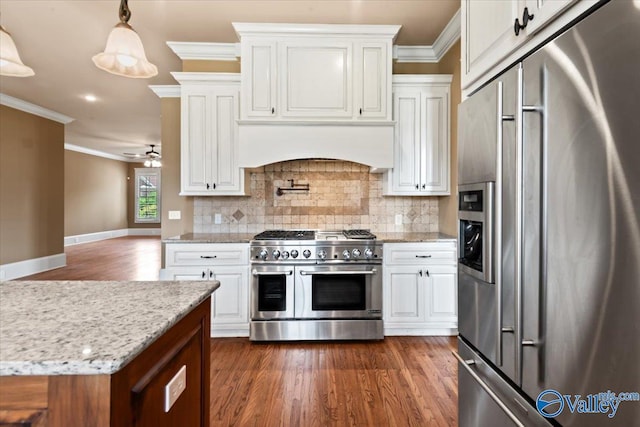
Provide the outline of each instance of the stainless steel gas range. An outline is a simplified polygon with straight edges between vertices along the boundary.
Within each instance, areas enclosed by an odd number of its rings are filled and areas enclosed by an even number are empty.
[[[382,302],[382,244],[367,230],[324,231],[302,230],[269,230],[255,236],[251,243],[251,307],[250,340],[255,341],[303,340],[344,340],[363,339],[368,340],[383,339]]]

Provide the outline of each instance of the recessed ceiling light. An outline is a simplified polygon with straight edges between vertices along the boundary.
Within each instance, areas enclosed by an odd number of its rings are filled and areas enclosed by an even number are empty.
[[[95,102],[97,99],[98,98],[94,95],[90,94],[84,96],[84,99],[89,102]]]

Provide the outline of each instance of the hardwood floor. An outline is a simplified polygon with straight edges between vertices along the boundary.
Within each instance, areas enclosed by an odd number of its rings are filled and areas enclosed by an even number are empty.
[[[340,342],[251,344],[247,339],[212,339],[211,363],[211,426],[457,426],[457,365],[450,351],[456,346],[454,337],[388,337],[382,342]]]
[[[21,278],[20,280],[157,280],[161,264],[161,239],[157,236],[130,236],[68,246],[64,249],[67,257],[67,266],[57,269]]]
[[[215,338],[211,342],[211,426],[272,426],[295,427],[330,426],[399,426],[457,426],[457,365],[450,351],[456,345],[454,337],[387,337],[383,342],[366,342],[250,343],[247,338]],[[161,243],[158,237],[136,237],[112,239],[66,247],[67,267],[22,278],[30,280],[157,280],[161,256]]]

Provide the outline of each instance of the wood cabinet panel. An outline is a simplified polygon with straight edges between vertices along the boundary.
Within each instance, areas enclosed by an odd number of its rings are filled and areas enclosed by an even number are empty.
[[[48,395],[49,377],[45,376],[0,376],[0,410],[29,409],[38,409],[47,407]]]
[[[110,425],[111,394],[110,389],[110,375],[85,375],[81,376],[65,375],[63,376],[50,376],[48,404],[48,427],[68,427],[71,419],[75,425],[86,427],[102,427]]]

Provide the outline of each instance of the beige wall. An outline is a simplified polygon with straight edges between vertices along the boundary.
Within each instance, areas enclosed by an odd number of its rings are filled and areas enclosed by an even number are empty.
[[[47,119],[4,106],[0,106],[0,264],[4,264],[63,253],[64,231],[64,125]]]
[[[457,167],[458,125],[458,106],[461,101],[461,44],[459,40],[447,53],[442,59],[439,64],[439,69],[440,73],[453,75],[453,79],[451,85],[451,108],[450,117],[451,121],[450,134],[451,147],[450,156],[450,165],[451,195],[449,196],[440,198],[439,204],[440,220],[440,232],[446,233],[452,235],[457,235]]]
[[[98,157],[65,149],[65,165],[64,194],[65,211],[64,224],[65,236],[69,236],[128,228],[127,213],[127,182],[128,164],[125,162]]]
[[[193,197],[179,196],[180,188],[180,98],[162,98],[161,103],[161,115],[162,165],[162,202],[162,221],[161,232],[162,238],[172,237],[193,231]],[[181,220],[168,220],[168,210],[181,211]]]

